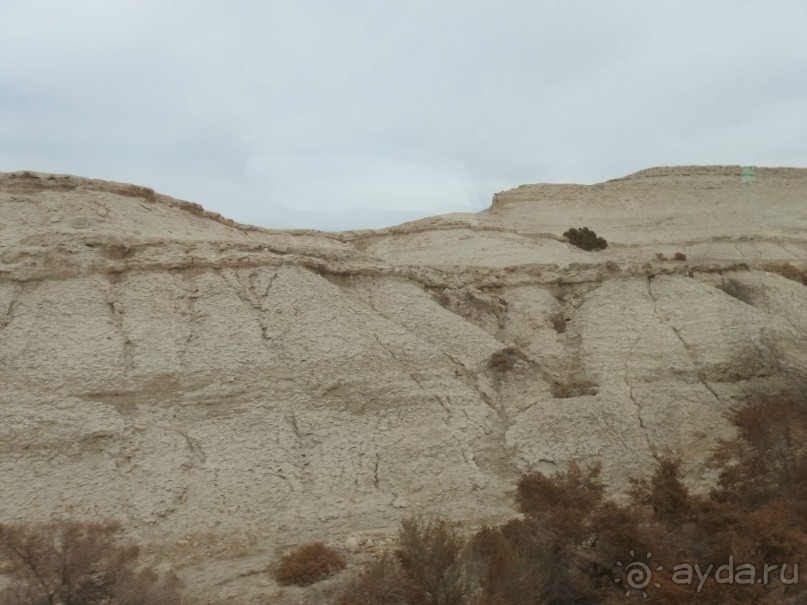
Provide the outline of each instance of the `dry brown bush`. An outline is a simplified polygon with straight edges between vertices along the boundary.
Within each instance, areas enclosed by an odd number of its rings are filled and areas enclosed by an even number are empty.
[[[719,472],[719,485],[710,495],[692,495],[683,482],[679,460],[660,459],[651,477],[633,482],[632,500],[621,504],[604,497],[595,467],[585,472],[575,465],[551,477],[538,473],[528,473],[519,480],[517,499],[521,511],[537,524],[536,540],[552,549],[553,555],[566,558],[567,564],[562,571],[570,594],[578,595],[572,601],[553,597],[548,603],[616,603],[624,599],[625,565],[635,552],[639,559],[651,553],[653,563],[663,563],[667,572],[653,577],[661,585],[653,590],[653,602],[664,603],[797,603],[806,596],[804,588],[774,578],[768,584],[720,584],[711,579],[697,593],[694,586],[673,583],[669,569],[680,563],[698,564],[702,570],[728,564],[730,557],[736,564],[750,564],[760,571],[765,565],[790,563],[788,574],[793,581],[793,566],[807,551],[807,409],[779,396],[754,402],[728,415],[737,430],[737,438],[720,442],[712,462]],[[615,578],[624,583],[615,586]]]
[[[469,572],[464,558],[465,540],[457,525],[442,518],[425,519],[411,517],[402,520],[398,536],[399,547],[396,556],[404,572],[424,593],[424,605],[461,605],[468,603],[474,591],[474,582]]]
[[[669,259],[662,253],[656,253],[655,258],[659,261],[666,261]]]
[[[604,496],[604,486],[599,479],[600,465],[595,465],[583,471],[573,460],[565,471],[549,476],[539,472],[526,473],[518,480],[516,502],[520,511],[538,522],[547,539],[556,544],[564,543],[570,540],[580,541],[590,534],[591,529],[586,520],[599,508]]]
[[[690,515],[692,506],[689,491],[682,481],[680,467],[680,461],[676,459],[663,458],[658,461],[656,470],[649,480],[633,480],[631,493],[634,503],[650,506],[655,517],[662,522],[672,525],[682,522]]]
[[[527,359],[526,353],[517,346],[509,346],[493,353],[488,361],[488,366],[495,371],[499,373],[503,373],[512,370],[518,362]]]
[[[476,572],[481,588],[481,596],[476,605],[526,605],[547,602],[552,595],[565,588],[565,576],[560,558],[543,544],[536,525],[528,519],[514,519],[500,526],[486,526],[478,531],[471,542],[471,547],[476,559]]]
[[[425,592],[408,577],[404,573],[398,561],[389,555],[385,555],[370,563],[363,569],[346,579],[338,591],[334,601],[334,605],[424,605],[426,601]]]
[[[792,503],[807,523],[807,407],[781,395],[776,397],[757,399],[745,406],[728,413],[728,418],[737,429],[737,439],[720,441],[711,463],[720,470],[719,489],[712,495],[719,501],[728,501],[743,509],[754,508],[780,498]]]
[[[580,228],[572,228],[564,232],[563,236],[568,240],[570,244],[587,251],[591,251],[604,249],[608,246],[606,240],[602,237],[597,236],[595,232],[586,227]]]
[[[119,541],[120,524],[111,522],[51,521],[51,523],[0,525],[0,561],[12,581],[0,598],[3,605],[35,605],[60,603],[64,605],[167,605],[180,603],[181,583],[175,575],[169,575],[163,579],[152,568],[137,568],[139,552],[136,546]]]
[[[676,261],[685,261],[687,260],[687,256],[683,253],[679,251],[680,252],[676,252],[673,256],[673,260]]]
[[[303,545],[282,556],[274,572],[275,578],[280,585],[286,586],[290,585],[307,586],[325,579],[345,568],[347,562],[338,552],[321,542],[317,542]]]

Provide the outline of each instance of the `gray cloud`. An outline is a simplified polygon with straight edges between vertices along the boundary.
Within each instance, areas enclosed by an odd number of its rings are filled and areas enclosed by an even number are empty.
[[[480,210],[495,191],[530,182],[596,182],[654,165],[713,163],[806,166],[807,46],[802,42],[807,16],[804,1],[715,0],[711,2],[618,0],[606,3],[580,0],[396,2],[253,1],[213,2],[3,0],[0,9],[0,170],[34,169],[138,183],[181,198],[190,199],[238,220],[274,227],[359,228],[385,225],[436,213]]]

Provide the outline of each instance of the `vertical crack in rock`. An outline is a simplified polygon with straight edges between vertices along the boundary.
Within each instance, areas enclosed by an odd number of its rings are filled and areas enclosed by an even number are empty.
[[[444,419],[445,424],[448,425],[452,418],[451,403],[450,396],[446,395],[446,400],[445,402],[441,396],[437,395],[434,398],[446,413],[446,417]],[[422,390],[426,390],[422,383],[414,372],[408,374],[409,376],[418,386]]]
[[[373,484],[376,490],[379,488],[379,471],[380,457],[378,453],[375,454],[375,459],[373,475]]]
[[[446,400],[448,401],[448,405],[441,396],[436,396],[437,401],[444,411],[446,415],[443,422],[447,425],[450,424],[452,417],[452,413],[450,407],[449,408],[450,402],[450,396],[446,396]]]
[[[691,347],[682,336],[679,329],[675,327],[669,319],[661,315],[657,308],[657,299],[652,287],[653,276],[648,276],[648,292],[653,304],[653,310],[655,315],[661,323],[669,328],[681,343],[689,358],[698,379],[707,391],[708,390],[717,401],[722,403],[721,399],[713,388],[709,385],[703,370],[700,368],[695,354]]]
[[[196,337],[197,312],[195,308],[196,301],[200,295],[198,287],[194,286],[187,287],[179,296],[175,296],[173,300],[174,311],[174,315],[182,320],[180,324],[184,324],[185,330],[185,334],[178,334],[177,343],[178,355],[180,366],[183,372],[188,370],[187,359],[188,353],[191,343]]]
[[[197,439],[190,437],[186,431],[182,430],[176,431],[184,438],[191,455],[191,462],[189,466],[192,467],[206,462],[207,457],[200,443]]]
[[[275,280],[279,274],[277,270],[269,279],[262,292],[256,282],[257,274],[261,267],[250,269],[244,281],[242,272],[232,269],[226,269],[219,272],[220,276],[231,289],[235,292],[239,299],[246,303],[255,316],[260,326],[264,345],[269,346],[270,337],[268,333],[270,324],[267,316],[268,310],[266,304],[269,293]]]
[[[289,460],[296,459],[292,464],[296,469],[297,476],[296,481],[282,473],[277,474],[287,482],[292,492],[295,493],[303,489],[308,477],[310,471],[307,467],[309,463],[306,453],[305,436],[301,431],[298,422],[296,413],[290,405],[288,411],[287,421],[292,430],[296,442],[296,446],[293,459],[290,455]]]
[[[382,342],[378,334],[373,332],[373,337],[376,342],[391,358],[397,362],[401,362],[397,355],[392,348]]]
[[[477,393],[482,401],[494,412],[499,420],[503,420],[508,419],[504,410],[494,404],[488,394],[484,392],[480,386],[478,380],[478,376],[471,371],[461,362],[448,353],[443,352],[443,355],[448,358],[457,369],[458,375],[463,377],[468,385],[472,387]]]
[[[630,375],[631,362],[634,350],[641,337],[637,337],[631,345],[625,361],[623,377],[627,387],[629,397],[636,410],[636,416],[642,435],[643,435],[649,451],[655,458],[655,446],[645,425],[644,420],[642,415],[643,411],[643,407],[636,397],[635,388],[635,384]],[[625,442],[621,436],[619,440]]]
[[[373,312],[386,319],[400,326],[401,324],[394,320],[377,308],[371,299],[372,295],[373,294],[369,293],[366,298],[361,296],[356,296],[357,300],[363,303],[370,308]],[[405,329],[407,329],[403,326],[401,326]]]
[[[289,421],[299,445],[303,445],[303,437],[299,429],[295,412],[292,410],[290,410],[290,416]]]
[[[134,368],[134,344],[129,335],[125,322],[125,310],[122,305],[118,302],[117,288],[115,284],[111,284],[106,299],[109,310],[111,320],[121,341],[121,349],[120,362],[124,376],[129,376]]]
[[[698,371],[698,377],[703,386],[709,391],[718,402],[723,402],[719,396],[713,388],[708,383],[704,376]]]
[[[630,371],[630,365],[634,349],[639,341],[638,336],[631,345],[627,356],[625,360],[624,371],[624,380],[629,391],[629,395],[636,408],[636,413],[640,428],[646,429],[643,421],[642,414],[642,407],[635,398],[635,384],[629,379]]]
[[[24,290],[22,286],[16,285],[10,286],[12,290],[7,307],[0,319],[0,332],[11,322],[15,308],[18,306]]]
[[[251,270],[248,276],[250,290],[259,301],[265,301],[274,282],[280,273],[277,271],[269,278],[268,282],[262,292],[258,290],[258,286],[255,281],[257,270]]]
[[[369,296],[367,298],[363,297],[356,297],[356,299],[363,303],[368,307],[376,314],[393,324],[398,328],[403,330],[408,334],[412,335],[416,340],[422,340],[422,337],[398,320],[385,313],[375,305]],[[400,361],[393,349],[381,342],[377,333],[373,333],[374,340],[395,360]],[[412,279],[407,278],[407,281],[418,284],[425,292],[423,285]],[[419,382],[417,384],[422,387]]]
[[[478,376],[470,370],[459,360],[446,352],[442,353],[452,362],[457,369],[457,375],[461,376],[495,415],[492,421],[492,427],[484,429],[485,434],[472,446],[473,464],[481,471],[496,476],[508,478],[514,482],[519,473],[518,468],[514,460],[513,452],[514,448],[507,445],[507,432],[512,424],[512,420],[506,410],[495,404],[491,398],[480,386]]]

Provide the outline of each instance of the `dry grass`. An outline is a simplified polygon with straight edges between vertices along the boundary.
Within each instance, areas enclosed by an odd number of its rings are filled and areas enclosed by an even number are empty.
[[[274,571],[275,578],[280,585],[285,586],[293,585],[298,586],[307,586],[325,579],[344,569],[347,561],[337,552],[320,541],[301,546],[283,556]]]
[[[512,370],[519,361],[527,361],[527,354],[519,347],[511,345],[495,352],[491,356],[488,361],[488,367],[499,373],[503,373]]]
[[[587,395],[593,396],[598,394],[598,387],[594,383],[587,381],[580,381],[578,382],[570,381],[568,382],[555,382],[551,383],[550,388],[552,394],[554,398],[561,398],[561,399],[577,397]]]

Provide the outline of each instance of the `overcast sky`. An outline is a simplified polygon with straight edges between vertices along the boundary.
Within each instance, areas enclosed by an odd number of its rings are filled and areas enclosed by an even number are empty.
[[[807,166],[807,0],[229,0],[0,0],[0,171],[28,169],[135,183],[199,204],[237,220],[269,227],[359,228],[389,225],[429,215],[486,208],[494,192],[533,182],[595,183],[656,165],[705,164]]]

